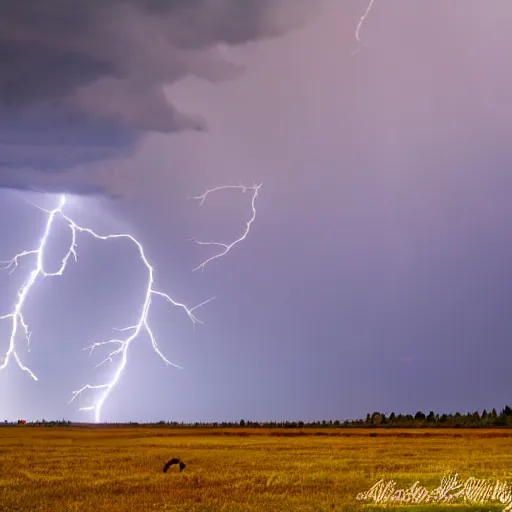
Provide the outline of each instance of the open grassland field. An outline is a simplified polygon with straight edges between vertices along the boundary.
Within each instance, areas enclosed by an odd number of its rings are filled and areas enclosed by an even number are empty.
[[[380,479],[395,479],[398,486],[407,488],[417,480],[429,489],[439,486],[443,474],[456,470],[464,480],[471,477],[512,480],[512,431],[484,430],[386,430],[338,429],[304,430],[301,436],[298,430],[222,429],[108,428],[60,428],[15,427],[0,429],[0,512],[69,512],[220,511],[282,512],[316,511],[382,510],[382,506],[366,505],[355,499],[357,494],[368,489]],[[388,506],[385,510],[503,510],[504,505],[459,506]],[[181,474],[174,465],[166,475],[162,471],[163,464],[172,457],[182,458],[188,466]]]

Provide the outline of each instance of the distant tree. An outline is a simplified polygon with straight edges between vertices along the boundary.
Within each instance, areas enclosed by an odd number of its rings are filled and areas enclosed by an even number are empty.
[[[372,422],[372,418],[370,414],[368,413],[366,417],[365,423],[367,424],[371,424]]]
[[[240,427],[244,427],[245,425],[245,420],[243,419],[241,419],[239,423]]]
[[[417,412],[414,417],[415,420],[424,420],[425,418],[425,414],[421,411],[417,411]]]
[[[503,410],[503,414],[508,417],[508,416],[512,416],[512,410],[507,404]]]
[[[435,420],[435,413],[432,411],[430,411],[426,418],[426,421],[429,422],[434,422]]]
[[[502,412],[498,417],[495,422],[494,424],[497,426],[507,426],[508,424],[508,417]]]
[[[391,423],[395,421],[396,417],[394,412],[391,412],[390,416],[389,417],[389,423]]]
[[[380,425],[382,421],[382,415],[378,412],[374,412],[371,417],[371,423],[374,425]]]

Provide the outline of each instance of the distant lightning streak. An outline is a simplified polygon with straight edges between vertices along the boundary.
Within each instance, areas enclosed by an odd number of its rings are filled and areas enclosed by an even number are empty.
[[[356,28],[355,33],[355,37],[358,42],[361,43],[360,34],[360,32],[365,21],[369,15],[374,5],[375,1],[376,0],[370,0],[368,5],[364,13],[361,17]],[[359,48],[359,49],[352,53],[356,54],[362,47]]]
[[[38,278],[61,276],[64,272],[71,257],[77,262],[77,233],[85,233],[98,240],[127,239],[136,246],[141,260],[148,273],[145,291],[145,296],[139,319],[134,325],[117,330],[121,332],[132,331],[132,335],[95,343],[86,349],[91,353],[98,348],[107,346],[115,347],[97,367],[107,362],[112,363],[117,356],[120,361],[110,381],[96,385],[86,384],[81,389],[72,392],[71,402],[86,390],[101,391],[97,400],[93,405],[79,409],[94,411],[96,423],[100,421],[102,408],[106,400],[120,379],[127,362],[129,348],[133,341],[144,331],[148,335],[154,351],[166,364],[180,367],[170,362],[160,350],[148,322],[148,316],[153,297],[161,297],[175,306],[184,310],[193,323],[201,323],[194,315],[195,310],[214,298],[209,299],[192,308],[188,308],[185,304],[176,301],[167,294],[154,289],[154,270],[147,259],[143,247],[133,236],[126,234],[116,234],[100,235],[88,228],[82,227],[75,223],[64,211],[66,196],[62,195],[56,208],[52,210],[40,209],[48,214],[45,230],[37,249],[22,251],[5,263],[4,269],[8,269],[12,272],[17,268],[21,260],[32,255],[36,260],[35,265],[26,281],[19,290],[16,302],[11,313],[0,316],[0,320],[10,320],[12,324],[8,348],[1,366],[0,371],[7,367],[11,359],[15,360],[20,369],[37,381],[37,377],[28,367],[23,364],[17,352],[17,343],[20,330],[28,345],[30,341],[30,331],[22,313],[27,297]],[[57,271],[49,272],[44,269],[44,260],[48,240],[54,221],[59,217],[66,221],[71,231],[71,242]]]
[[[256,218],[256,209],[255,205],[262,182],[258,185],[249,186],[239,185],[229,185],[216,187],[208,190],[201,196],[192,197],[192,198],[200,201],[199,205],[202,205],[206,199],[208,195],[217,191],[231,189],[236,189],[240,190],[244,193],[249,190],[253,191],[251,203],[252,215],[246,224],[246,228],[243,234],[234,241],[229,244],[211,241],[209,242],[199,241],[194,238],[190,239],[194,242],[200,245],[210,245],[222,248],[222,250],[217,254],[209,258],[193,269],[195,271],[200,269],[203,270],[208,263],[225,255],[236,245],[246,239]]]

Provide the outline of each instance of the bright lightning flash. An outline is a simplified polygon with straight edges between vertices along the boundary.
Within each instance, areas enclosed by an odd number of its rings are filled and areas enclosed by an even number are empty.
[[[201,196],[192,197],[191,199],[199,200],[201,205],[203,204],[209,194],[213,193],[220,190],[232,189],[236,189],[240,190],[244,193],[250,190],[253,192],[251,201],[252,215],[246,224],[246,228],[243,234],[234,241],[229,244],[211,241],[209,242],[199,241],[194,238],[190,239],[194,242],[200,245],[210,245],[219,247],[222,250],[217,254],[209,258],[196,267],[194,271],[201,269],[202,271],[208,263],[225,255],[236,245],[246,239],[256,218],[256,208],[255,206],[259,191],[262,185],[262,182],[258,185],[249,186],[241,185],[228,185],[216,187],[208,190]]]
[[[16,302],[11,313],[0,316],[0,320],[10,320],[12,325],[8,348],[3,361],[0,365],[0,371],[7,367],[12,358],[20,368],[36,381],[36,376],[31,369],[23,364],[17,352],[17,345],[20,332],[28,345],[30,341],[30,334],[28,326],[24,318],[23,310],[27,297],[38,278],[61,276],[64,272],[71,257],[77,262],[77,233],[85,233],[99,240],[127,239],[135,245],[139,253],[140,258],[147,271],[147,278],[145,296],[140,316],[136,324],[117,330],[121,332],[132,331],[129,336],[95,343],[86,349],[91,353],[97,348],[107,345],[115,347],[98,366],[106,362],[112,363],[116,357],[119,363],[110,381],[102,384],[96,385],[87,384],[77,391],[73,391],[70,402],[87,390],[100,391],[99,398],[92,406],[79,409],[94,411],[95,421],[99,422],[103,405],[118,382],[126,366],[129,348],[134,340],[144,331],[149,337],[153,349],[166,365],[178,366],[170,362],[161,352],[148,322],[148,316],[153,297],[161,297],[175,306],[184,310],[193,323],[201,322],[194,316],[194,310],[213,299],[209,299],[190,309],[184,304],[176,301],[167,294],[154,289],[154,270],[147,259],[142,245],[133,236],[126,234],[116,234],[100,235],[88,228],[82,227],[75,223],[64,211],[66,196],[62,195],[57,207],[52,210],[43,210],[49,215],[43,235],[37,248],[20,252],[11,261],[6,261],[4,269],[8,269],[12,272],[17,268],[20,261],[27,257],[35,257],[35,265],[28,278],[19,290]],[[51,232],[54,221],[59,217],[66,221],[71,231],[71,242],[58,270],[54,272],[47,272],[44,267],[44,258],[47,247],[48,238]]]

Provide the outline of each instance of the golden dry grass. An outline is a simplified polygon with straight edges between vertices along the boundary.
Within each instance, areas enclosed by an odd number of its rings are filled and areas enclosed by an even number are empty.
[[[160,511],[205,512],[209,511],[294,512],[346,511],[361,509],[362,503],[355,500],[357,493],[368,489],[380,478],[397,480],[398,485],[407,487],[417,480],[429,488],[437,486],[446,472],[457,471],[462,477],[497,478],[512,481],[512,432],[492,430],[408,430],[318,430],[319,436],[308,430],[298,436],[299,431],[254,429],[248,430],[179,430],[148,428],[45,428],[17,427],[0,429],[0,512],[56,512],[87,511],[131,512]],[[188,465],[182,474],[174,467],[165,475],[161,468],[170,457],[181,457]],[[503,505],[490,506],[449,508],[449,510],[503,510]],[[396,510],[441,510],[431,507],[397,507]]]

